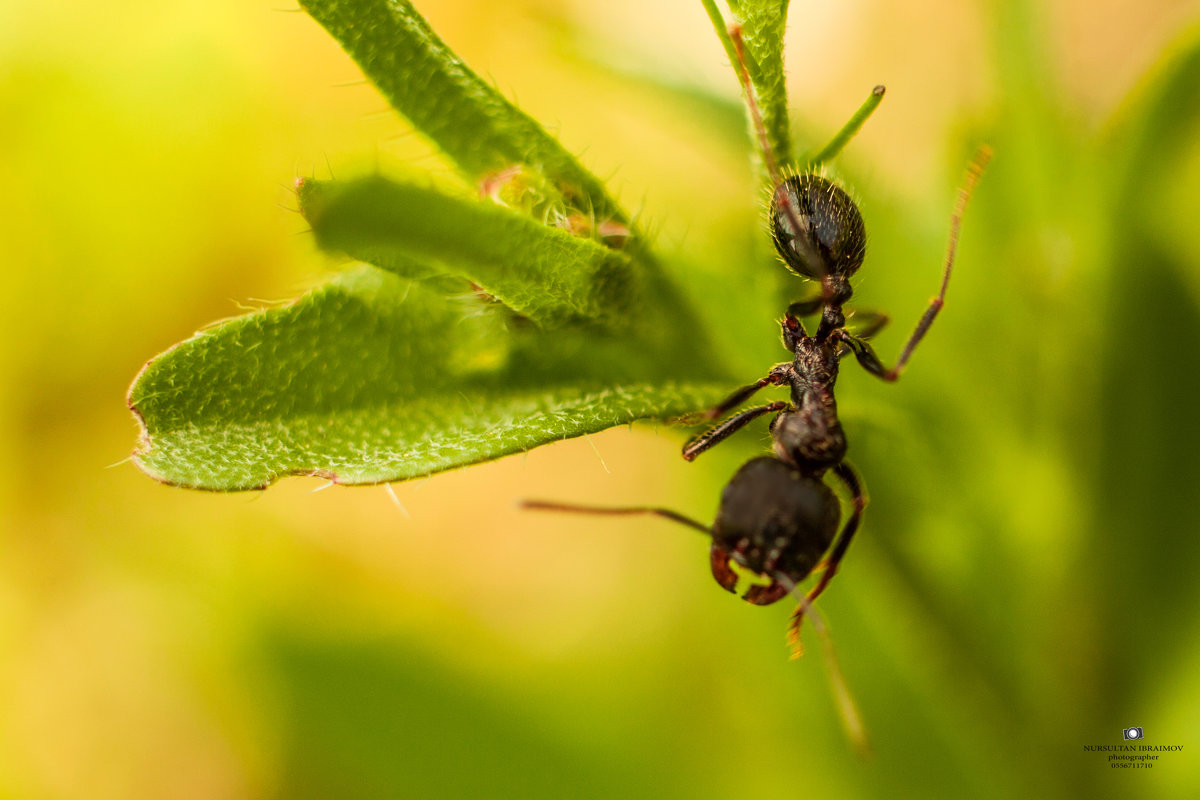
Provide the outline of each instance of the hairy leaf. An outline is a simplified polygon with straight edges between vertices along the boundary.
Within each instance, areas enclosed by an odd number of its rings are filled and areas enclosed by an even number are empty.
[[[651,379],[654,359],[638,358],[635,343],[608,342],[609,353],[595,362],[575,356],[570,336],[556,335],[558,348],[503,335],[508,320],[475,301],[448,301],[422,285],[365,265],[350,271],[289,306],[252,314],[200,333],[149,363],[131,386],[128,403],[144,427],[137,465],[161,481],[193,488],[231,490],[261,488],[288,474],[322,475],[340,483],[355,484],[401,480],[490,459],[646,417],[667,418],[711,404],[729,387]],[[631,379],[624,383],[608,382],[603,366],[617,364]]]
[[[600,181],[586,169],[550,134],[476,75],[442,42],[408,0],[300,0],[300,5],[337,40],[397,111],[439,146],[472,182],[516,164],[528,165],[556,184],[571,207],[605,220],[628,222],[628,217],[611,198]]]
[[[438,271],[468,280],[516,312],[540,323],[554,324],[575,318],[612,321],[628,308],[631,296],[637,293],[640,277],[628,258],[618,252],[492,204],[454,198],[432,190],[373,177],[346,182],[302,181],[299,187],[300,208],[323,248],[337,250],[404,275],[423,277],[418,265],[435,265]]]
[[[729,5],[740,22],[745,51],[742,55],[756,98],[768,141],[776,161],[781,167],[792,163],[785,73],[783,66],[783,41],[789,0],[730,0]],[[714,0],[701,0],[731,60],[735,65],[739,57]],[[752,132],[756,152],[761,148],[757,132]]]

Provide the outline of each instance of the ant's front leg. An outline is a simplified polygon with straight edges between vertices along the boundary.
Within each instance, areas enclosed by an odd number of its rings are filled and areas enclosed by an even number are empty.
[[[746,410],[727,419],[690,440],[683,448],[682,454],[686,461],[692,461],[701,453],[715,445],[753,420],[766,414],[782,411],[789,408],[789,403],[782,401],[777,401],[767,405]]]
[[[869,373],[889,382],[895,381],[899,375],[899,364],[890,371],[886,368],[870,344],[863,338],[850,333],[844,329],[838,333],[839,340],[853,352],[860,365]]]
[[[939,293],[932,299],[902,351],[896,365],[890,369],[885,369],[872,349],[864,340],[867,336],[856,337],[847,333],[843,335],[843,340],[853,351],[858,360],[868,372],[890,382],[898,379],[916,347],[923,339],[943,306],[955,259],[962,218],[971,196],[991,156],[991,148],[981,147],[968,167],[966,178],[959,190],[955,207],[952,215],[949,239]]]
[[[899,377],[917,344],[921,341],[943,304],[946,285],[944,280],[941,293],[931,303],[903,351],[896,365],[890,369],[886,368],[872,347],[866,340],[880,331],[889,320],[886,316],[877,312],[868,312],[862,315],[870,317],[865,326],[855,334],[843,329],[837,332],[838,337],[854,354],[861,366],[871,374],[889,382],[895,382]]]
[[[888,324],[890,320],[887,315],[876,311],[855,311],[850,321],[857,323],[852,331],[846,330],[836,334],[841,343],[838,354],[839,359],[845,357],[853,348],[847,339],[851,337],[863,343],[874,336]]]
[[[826,298],[826,294],[822,286],[818,292],[807,298],[792,303],[787,307],[786,316],[797,319],[810,316],[820,311],[825,303]]]

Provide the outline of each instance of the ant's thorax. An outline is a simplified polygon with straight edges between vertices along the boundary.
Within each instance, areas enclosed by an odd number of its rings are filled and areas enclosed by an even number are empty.
[[[828,337],[823,340],[813,336],[802,336],[795,339],[792,348],[793,358],[789,378],[789,382],[792,389],[793,403],[799,405],[807,394],[827,392],[831,394],[838,376],[840,357],[840,342]]]
[[[771,426],[776,456],[807,475],[818,476],[844,459],[846,442],[838,417],[834,389],[838,375],[841,345],[840,340],[833,336],[809,336],[796,318],[788,317],[783,320],[784,342],[793,355],[792,363],[782,371],[791,390],[791,406],[782,411]],[[827,307],[821,323],[834,322],[843,315],[835,308],[831,317],[825,317],[831,307]]]

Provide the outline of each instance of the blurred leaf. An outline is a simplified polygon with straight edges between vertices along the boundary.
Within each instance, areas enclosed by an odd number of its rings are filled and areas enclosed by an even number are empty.
[[[526,798],[557,797],[588,798],[691,797],[658,775],[659,760],[653,752],[635,760],[626,757],[617,771],[585,724],[569,731],[547,723],[544,713],[527,713],[544,700],[535,691],[524,697],[503,697],[474,684],[478,677],[391,640],[323,639],[285,629],[268,631],[265,659],[278,678],[289,730],[279,797],[288,798]]]
[[[1200,119],[1200,51],[1200,24],[1193,24],[1180,35],[1162,55],[1113,118],[1107,138],[1119,173],[1117,179],[1119,202],[1127,208],[1134,208],[1149,217],[1155,214],[1158,204],[1140,200],[1128,195],[1156,191],[1161,188],[1158,181],[1164,171],[1172,171],[1181,149],[1194,142],[1194,131]]]
[[[402,274],[413,275],[414,264],[435,265],[441,272],[467,279],[516,312],[540,323],[553,324],[572,319],[617,319],[629,308],[631,296],[638,292],[637,275],[627,256],[492,204],[457,199],[429,189],[370,177],[348,182],[302,181],[299,190],[301,210],[312,227],[319,244]]]
[[[1197,211],[1195,186],[1173,199],[1171,194],[1197,141],[1200,112],[1200,25],[1192,24],[1165,52],[1114,117],[1105,141],[1112,177],[1103,232],[1109,281],[1105,319],[1119,319],[1138,309],[1137,323],[1151,331],[1152,346],[1120,325],[1103,325],[1100,345],[1097,442],[1100,448],[1093,469],[1098,520],[1104,520],[1106,535],[1091,538],[1088,550],[1106,587],[1152,587],[1151,591],[1107,591],[1094,600],[1111,624],[1104,628],[1105,698],[1108,713],[1130,713],[1129,695],[1160,672],[1160,666],[1190,652],[1193,644],[1171,627],[1145,625],[1145,620],[1166,617],[1197,606],[1194,589],[1200,570],[1200,540],[1194,534],[1192,499],[1200,479],[1200,420],[1194,412],[1200,381],[1191,343],[1200,340],[1200,311],[1189,285],[1197,275],[1196,265],[1168,245],[1166,231],[1192,231]],[[1140,647],[1129,648],[1127,634],[1138,630]]]
[[[656,374],[654,354],[640,353],[638,342],[581,338],[560,332],[505,336],[506,318],[475,301],[464,310],[419,284],[367,266],[351,270],[288,307],[251,314],[200,333],[147,364],[130,389],[129,403],[144,428],[136,463],[158,480],[187,487],[220,490],[259,489],[287,474],[320,475],[344,484],[376,483],[410,478],[490,459],[646,417],[669,417],[713,403],[728,387],[676,382]],[[615,369],[644,379],[620,383],[611,378]],[[595,363],[577,353],[593,343],[598,354]]]
[[[628,219],[597,178],[584,168],[556,139],[472,72],[440,39],[407,0],[300,0],[300,5],[337,40],[399,113],[436,143],[472,181],[516,164],[528,165],[556,183],[574,209],[624,223]]]

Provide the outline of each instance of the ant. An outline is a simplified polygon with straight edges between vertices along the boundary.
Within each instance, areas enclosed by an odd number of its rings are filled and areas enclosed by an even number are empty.
[[[652,514],[684,524],[711,536],[710,561],[713,576],[721,587],[735,594],[739,578],[734,563],[768,581],[751,585],[742,598],[755,605],[771,605],[790,593],[799,596],[797,585],[816,571],[822,573],[792,614],[787,636],[795,657],[801,653],[799,632],[802,620],[835,575],[859,527],[867,501],[861,478],[846,459],[847,441],[838,417],[834,391],[841,359],[851,352],[866,371],[888,382],[896,381],[942,308],[954,262],[962,215],[991,152],[985,146],[973,160],[953,211],[941,285],[891,369],[885,367],[868,341],[889,319],[876,311],[859,314],[867,321],[856,333],[847,328],[843,307],[853,296],[849,280],[863,264],[866,246],[865,227],[858,207],[844,190],[815,171],[821,162],[837,153],[873,111],[885,91],[881,85],[837,136],[801,173],[784,174],[775,162],[747,68],[740,26],[729,28],[738,75],[773,187],[768,215],[771,237],[780,259],[797,276],[820,283],[818,294],[790,304],[781,322],[782,342],[792,360],[775,365],[766,376],[733,392],[728,398],[702,415],[710,421],[729,413],[767,386],[789,386],[791,401],[776,401],[737,412],[687,442],[681,454],[689,462],[759,417],[772,414],[773,454],[754,458],[737,471],[723,491],[715,521],[711,527],[673,511],[656,507],[593,507],[527,500],[526,508],[602,514]],[[849,494],[851,511],[840,532],[841,504],[824,479],[829,472]],[[820,313],[818,325],[810,336],[800,319]]]

